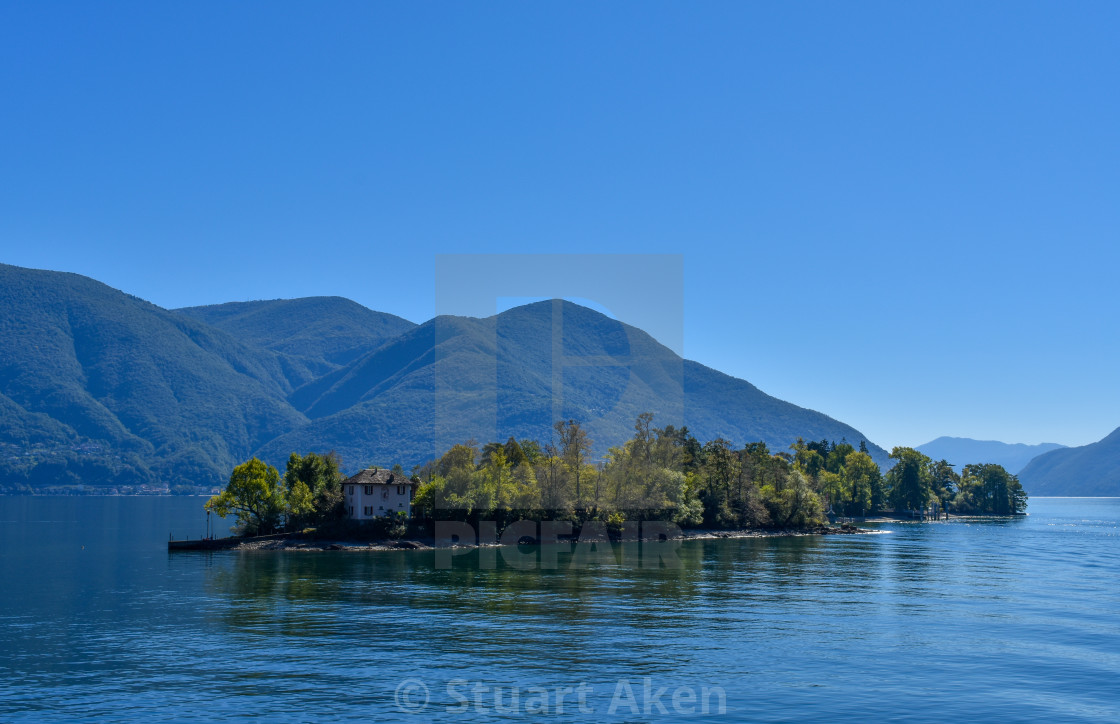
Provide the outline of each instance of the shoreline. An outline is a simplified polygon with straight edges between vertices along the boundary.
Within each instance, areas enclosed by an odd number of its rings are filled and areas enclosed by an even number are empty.
[[[379,551],[422,550],[500,547],[506,545],[499,542],[465,542],[437,541],[429,537],[359,541],[340,539],[309,539],[297,534],[276,534],[249,538],[227,538],[168,541],[168,551],[284,551],[307,552],[342,551]],[[697,540],[768,538],[837,535],[874,535],[882,532],[857,527],[846,523],[838,526],[820,526],[804,530],[786,529],[741,529],[731,530],[709,529],[686,529],[665,539],[648,537],[624,541],[628,543]],[[559,541],[565,545],[578,542],[578,537]],[[612,540],[611,545],[620,541]]]

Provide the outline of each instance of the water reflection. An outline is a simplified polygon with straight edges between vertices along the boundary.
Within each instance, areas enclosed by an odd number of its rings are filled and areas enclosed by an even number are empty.
[[[936,682],[951,682],[953,696],[930,709],[907,709],[915,720],[1020,718],[1076,711],[1105,721],[1119,716],[1110,691],[1119,672],[1120,504],[1053,504],[1051,517],[890,526],[884,535],[688,541],[680,545],[678,568],[643,568],[633,550],[572,567],[573,553],[558,556],[556,568],[522,569],[485,550],[455,557],[451,569],[437,565],[434,552],[284,552],[167,554],[167,527],[178,516],[194,516],[197,501],[114,501],[71,506],[67,501],[17,501],[6,513],[18,522],[0,530],[0,560],[7,586],[0,589],[0,704],[5,720],[50,721],[94,718],[237,719],[252,711],[273,721],[400,719],[393,697],[395,683],[412,676],[432,685],[433,705],[447,702],[439,687],[453,676],[502,686],[573,686],[583,681],[609,692],[620,677],[653,676],[659,685],[723,686],[733,713],[723,720],[861,719]]]

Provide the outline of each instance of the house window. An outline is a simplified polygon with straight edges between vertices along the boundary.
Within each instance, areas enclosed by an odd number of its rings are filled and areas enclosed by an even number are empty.
[[[349,487],[349,494],[352,495],[354,494],[354,486],[352,485],[350,486]]]
[[[364,489],[365,495],[369,496],[373,495],[374,489],[372,485],[365,485],[365,491]]]
[[[352,518],[354,515],[354,506],[350,505],[352,506],[349,506],[349,514]]]
[[[372,506],[368,506],[364,508],[364,515],[365,515],[369,516],[373,514],[373,510]]]
[[[405,492],[405,486],[403,485],[399,485],[397,491],[398,495],[403,495]]]

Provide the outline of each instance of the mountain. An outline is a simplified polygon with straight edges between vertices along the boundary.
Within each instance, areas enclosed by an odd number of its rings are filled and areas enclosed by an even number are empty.
[[[859,441],[867,438],[853,428],[824,415],[771,397],[748,383],[678,356],[641,330],[575,304],[555,300],[525,305],[485,319],[443,316],[420,325],[355,362],[296,390],[288,399],[312,422],[265,445],[259,452],[264,459],[279,460],[293,450],[335,449],[347,465],[423,461],[456,442],[502,440],[510,436],[548,441],[553,420],[575,418],[583,423],[599,455],[633,435],[635,417],[646,410],[656,413],[654,425],[686,425],[702,441],[722,436],[737,445],[762,439],[775,451],[785,451],[796,438]],[[888,463],[886,452],[871,444],[872,454],[882,466]],[[559,367],[553,364],[554,355],[563,358]]]
[[[978,463],[991,463],[1000,465],[1013,474],[1017,474],[1033,458],[1041,454],[1065,447],[1055,443],[1042,443],[1035,445],[1028,445],[1020,443],[1010,444],[997,441],[986,441],[964,438],[943,436],[917,447],[917,450],[935,460],[948,460],[959,473],[964,465]]]
[[[297,387],[350,363],[414,327],[414,323],[391,314],[373,311],[350,300],[339,297],[314,297],[301,299],[240,302],[182,308],[175,311],[228,332],[238,339],[263,347],[276,353],[286,376],[293,386]]]
[[[1045,496],[1120,496],[1120,427],[1102,440],[1085,446],[1059,449],[1041,455],[1032,460],[1019,474],[1023,487],[1030,495]]]
[[[255,454],[278,466],[293,452],[338,450],[348,471],[371,463],[412,465],[430,459],[455,442],[504,440],[510,436],[548,441],[555,419],[576,419],[585,424],[598,456],[632,436],[637,414],[655,412],[654,425],[686,425],[701,441],[721,436],[738,445],[760,439],[782,452],[797,438],[859,441],[867,439],[855,429],[822,414],[772,398],[748,383],[680,357],[642,331],[587,308],[557,300],[526,305],[486,318],[442,316],[419,325],[333,297],[226,304],[169,311],[80,275],[0,265],[0,491],[84,485],[105,487],[144,486],[185,490],[224,484],[233,466]],[[879,464],[888,463],[884,450],[868,445]]]
[[[152,485],[208,484],[228,478],[230,467],[267,441],[305,422],[305,418],[285,401],[291,386],[275,353],[243,343],[228,334],[78,275],[0,265],[0,488],[61,484]]]

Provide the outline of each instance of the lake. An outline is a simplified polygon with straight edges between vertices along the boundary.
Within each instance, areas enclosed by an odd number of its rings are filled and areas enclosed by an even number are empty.
[[[1120,499],[1032,498],[1028,518],[882,524],[878,535],[687,541],[675,549],[679,564],[655,569],[599,556],[575,568],[563,553],[557,567],[518,567],[471,552],[439,565],[433,552],[232,552],[167,554],[167,537],[199,537],[206,529],[201,497],[0,497],[0,721],[221,721],[255,717],[270,721],[695,721],[901,720],[1118,721],[1120,710]]]

